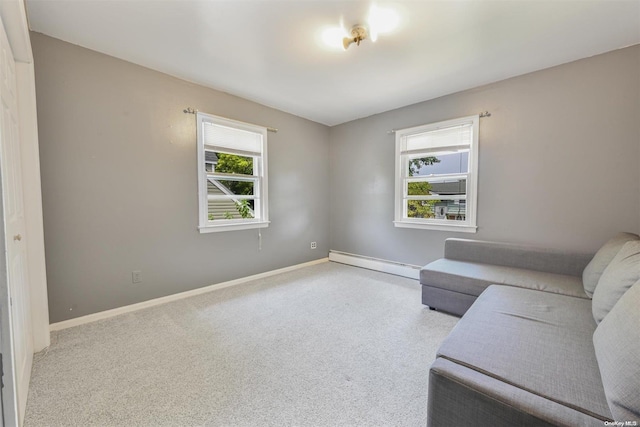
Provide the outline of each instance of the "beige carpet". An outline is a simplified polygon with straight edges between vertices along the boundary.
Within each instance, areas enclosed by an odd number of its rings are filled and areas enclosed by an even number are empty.
[[[421,426],[425,425],[428,370],[440,343],[457,322],[457,318],[430,310],[420,304],[420,290],[417,281],[334,263],[325,263],[102,321],[53,333],[51,348],[36,355],[24,426]]]

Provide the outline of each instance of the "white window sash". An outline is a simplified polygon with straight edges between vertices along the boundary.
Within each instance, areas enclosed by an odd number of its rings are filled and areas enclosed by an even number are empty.
[[[441,147],[430,149],[421,149],[402,151],[400,155],[406,156],[410,160],[423,157],[450,154],[454,154],[469,151],[470,147],[470,144],[464,144],[462,145],[446,147]]]
[[[199,229],[201,233],[237,230],[266,227],[269,225],[267,195],[267,129],[262,127],[202,113],[197,113],[198,136],[199,206]],[[231,174],[215,172],[206,172],[205,167],[205,151],[233,154],[253,158],[253,175]],[[211,200],[230,200],[234,201],[249,200],[254,200],[253,218],[233,219],[216,218],[213,222],[209,220],[209,207],[207,203]],[[254,195],[236,195],[232,194],[216,195],[208,195],[207,180],[254,182]],[[221,131],[224,138],[224,144],[218,144],[206,138],[213,136],[212,131]],[[247,143],[240,142],[241,149],[236,148],[232,145],[238,136],[242,137],[244,131],[249,139]]]
[[[250,151],[235,149],[227,147],[221,147],[213,145],[205,145],[205,150],[211,152],[237,155],[245,157],[251,157],[255,158],[257,157],[261,157],[262,153],[261,151]]]
[[[233,201],[242,200],[259,200],[259,197],[251,195],[207,195],[207,199],[210,200],[235,200]]]
[[[419,228],[450,231],[476,232],[477,169],[478,157],[478,134],[479,116],[471,116],[458,119],[396,131],[396,168],[395,215],[394,226],[399,227]],[[409,162],[414,159],[423,157],[469,151],[469,161],[467,173],[423,175],[419,176],[409,176]],[[408,201],[431,201],[433,200],[446,201],[465,201],[465,221],[429,218],[408,218]],[[408,187],[410,183],[426,182],[433,183],[443,182],[450,180],[466,180],[466,195],[408,195]],[[466,134],[460,138],[468,138],[468,142],[460,143],[461,139],[454,136],[446,139],[444,146],[429,146],[430,137],[427,133],[437,130],[453,130],[457,128],[464,129]],[[410,149],[412,144],[407,144],[408,138],[419,136],[423,139],[412,146],[423,145],[417,149]]]
[[[251,175],[231,174],[212,172],[207,172],[206,177],[220,181],[221,180],[251,182],[249,181],[258,182],[260,179],[260,177],[256,175]]]
[[[432,200],[450,200],[454,201],[467,200],[467,195],[429,195],[427,196],[409,195],[402,198],[406,201],[411,200],[417,200],[415,201],[423,200],[427,201]]]
[[[415,182],[442,182],[450,180],[463,179],[468,179],[470,173],[458,173],[454,174],[436,174],[432,175],[412,176],[408,176],[404,178],[404,181],[408,183]]]

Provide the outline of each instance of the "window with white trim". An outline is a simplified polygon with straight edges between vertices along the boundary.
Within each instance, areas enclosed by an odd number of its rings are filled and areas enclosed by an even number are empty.
[[[198,112],[197,118],[198,161],[199,215],[199,229],[201,233],[267,227],[269,223],[268,218],[267,188],[267,128]]]
[[[395,227],[402,227],[467,232],[476,232],[477,183],[478,171],[478,138],[479,116],[475,115],[396,131],[396,148]]]

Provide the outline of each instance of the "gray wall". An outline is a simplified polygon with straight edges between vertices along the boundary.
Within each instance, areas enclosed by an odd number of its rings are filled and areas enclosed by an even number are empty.
[[[55,322],[229,280],[325,257],[328,252],[329,148],[327,127],[252,102],[199,86],[111,57],[32,32],[31,36],[35,61],[50,321]],[[262,230],[262,251],[258,251],[258,230],[202,234],[197,231],[198,216],[195,116],[182,113],[186,107],[244,121],[279,128],[278,134],[269,133],[269,196],[271,226]],[[143,283],[131,284],[132,270],[142,270]],[[317,241],[318,249],[310,250],[310,241]]]
[[[640,46],[635,46],[369,117],[330,128],[330,215],[331,249],[420,265],[442,256],[444,240],[448,237],[491,239],[592,252],[616,231],[640,232]],[[393,228],[394,175],[394,136],[387,134],[387,130],[407,127],[475,114],[489,110],[493,116],[480,120],[478,233],[474,234]]]
[[[640,231],[640,45],[343,124],[332,128],[32,32],[36,79],[50,318],[54,322],[321,258],[331,249],[420,265],[442,256],[444,239],[451,236],[527,243],[592,252],[616,230]],[[394,137],[386,131],[468,115],[489,109],[493,116],[480,120],[479,233],[472,234],[393,228]],[[240,120],[280,128],[278,134],[269,133],[269,186],[271,227],[263,230],[263,246],[258,250],[257,230],[203,234],[197,233],[197,194],[195,116],[182,113],[186,107]],[[142,270],[143,284],[131,284],[131,271]],[[317,250],[309,250],[309,241],[318,241]]]

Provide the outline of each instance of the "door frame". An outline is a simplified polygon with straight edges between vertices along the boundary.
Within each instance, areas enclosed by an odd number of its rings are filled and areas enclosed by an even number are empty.
[[[0,5],[0,15],[16,64],[16,84],[21,155],[22,178],[25,219],[25,243],[27,247],[26,258],[28,269],[33,348],[35,352],[41,351],[50,345],[50,337],[44,240],[37,117],[34,67],[25,5],[23,0],[1,0]],[[11,320],[9,307],[6,259],[0,255],[0,351],[3,355],[4,387],[2,394],[2,404],[4,411],[4,424],[0,420],[0,425],[18,425],[24,414],[20,414],[17,405],[14,361],[9,353]],[[0,227],[0,254],[6,253],[4,227]],[[4,207],[0,199],[0,221],[4,221]]]
[[[0,5],[0,14],[16,63],[16,83],[18,107],[18,115],[22,162],[21,161],[27,247],[27,260],[29,272],[29,292],[31,300],[31,307],[33,342],[34,351],[39,352],[50,345],[49,317],[45,257],[40,168],[34,66],[26,12],[23,0],[1,0]]]
[[[12,346],[10,341],[11,333],[11,320],[8,290],[6,256],[0,256],[0,353],[2,353],[3,373],[2,382],[4,386],[2,390],[2,402],[3,414],[2,425],[18,425],[18,420],[17,393],[15,383],[15,370]],[[0,254],[4,254],[6,251],[4,227],[0,227]],[[4,207],[2,201],[2,179],[0,175],[0,207],[0,224],[4,223]]]

